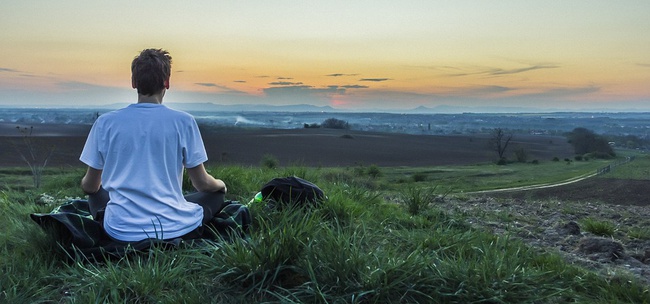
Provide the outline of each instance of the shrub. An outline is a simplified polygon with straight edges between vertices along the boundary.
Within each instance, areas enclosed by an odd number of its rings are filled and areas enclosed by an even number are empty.
[[[559,162],[560,160],[557,156],[553,158],[552,161]]]
[[[427,178],[426,174],[422,172],[417,172],[412,175],[413,182],[421,182],[426,180]]]
[[[508,163],[507,159],[505,158],[501,158],[497,161],[497,165],[507,165]]]
[[[583,156],[581,155],[575,155],[574,160],[577,161],[581,161],[583,160]]]
[[[615,226],[611,222],[605,221],[601,221],[591,218],[587,218],[582,221],[585,231],[587,231],[599,236],[613,236],[615,232]]]
[[[353,168],[353,172],[355,176],[361,177],[365,175],[365,167],[361,166],[355,167]]]
[[[322,128],[339,129],[349,129],[349,125],[346,121],[337,119],[335,118],[329,118],[324,121],[321,125]]]
[[[525,149],[521,148],[519,148],[515,150],[514,154],[517,161],[518,162],[522,163],[526,163],[528,158],[528,154]]]
[[[270,169],[274,169],[278,167],[279,163],[278,159],[274,156],[270,154],[265,154],[262,159],[261,162],[261,166]]]
[[[538,165],[539,163],[540,162],[536,159],[534,160],[532,160],[531,163],[532,164]]]
[[[367,174],[372,177],[375,178],[382,176],[382,173],[380,169],[377,165],[370,165],[367,170]]]

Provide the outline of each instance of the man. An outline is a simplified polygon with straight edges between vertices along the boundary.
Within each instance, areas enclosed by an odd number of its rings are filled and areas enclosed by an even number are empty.
[[[181,238],[188,239],[201,237],[203,228],[223,206],[226,189],[224,182],[209,175],[202,164],[208,159],[197,124],[192,116],[184,112],[173,110],[161,104],[169,84],[171,69],[171,57],[167,51],[160,49],[145,49],[131,62],[132,86],[138,92],[138,103],[101,115],[93,125],[79,160],[89,166],[80,186],[89,196],[90,209],[94,218],[102,221],[106,233],[116,241],[133,242],[149,238],[164,239]],[[184,167],[193,185],[199,192],[184,197],[182,191],[182,179]]]

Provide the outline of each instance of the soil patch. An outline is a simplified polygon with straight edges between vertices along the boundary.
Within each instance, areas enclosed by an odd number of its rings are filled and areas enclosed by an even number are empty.
[[[498,193],[491,193],[490,195],[496,197],[507,197],[516,199],[537,200],[555,200],[568,202],[589,203],[603,203],[617,205],[624,205],[647,206],[650,202],[650,180],[638,180],[607,178],[605,174],[604,176],[600,177],[591,178],[574,183],[555,187],[522,191]]]
[[[490,149],[488,143],[489,137],[485,135],[415,135],[327,129],[254,129],[210,127],[201,127],[202,133],[209,159],[208,164],[229,164],[259,166],[263,158],[270,156],[278,160],[281,166],[297,165],[312,166],[344,166],[367,165],[390,166],[427,166],[472,164],[495,161],[496,153]],[[33,137],[38,143],[36,147],[56,147],[48,166],[83,166],[78,160],[90,126],[49,125],[35,127]],[[557,157],[563,158],[572,155],[572,148],[562,136],[525,136],[516,136],[510,146],[521,147],[527,150],[531,159],[547,160]],[[0,136],[0,144],[3,148],[0,154],[0,166],[21,166],[25,164],[17,151],[24,148],[21,136]],[[57,134],[57,136],[45,136],[41,134]]]

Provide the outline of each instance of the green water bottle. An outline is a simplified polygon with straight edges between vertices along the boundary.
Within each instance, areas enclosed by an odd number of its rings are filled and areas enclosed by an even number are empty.
[[[263,201],[263,197],[261,192],[258,192],[254,197],[249,203],[248,205],[256,204],[261,202]]]

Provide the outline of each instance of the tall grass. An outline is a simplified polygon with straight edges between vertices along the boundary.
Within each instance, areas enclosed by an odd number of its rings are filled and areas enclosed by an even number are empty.
[[[252,205],[253,225],[247,238],[196,243],[173,250],[155,248],[146,253],[130,255],[122,259],[95,264],[67,259],[48,235],[28,218],[28,214],[52,208],[32,198],[37,192],[5,189],[0,192],[0,261],[0,303],[243,303],[275,302],[282,303],[566,303],[637,303],[650,302],[647,286],[626,277],[602,277],[579,267],[567,264],[557,255],[534,250],[505,235],[494,235],[472,228],[460,214],[452,214],[441,208],[445,202],[430,204],[430,188],[404,190],[403,197],[417,200],[418,210],[414,213],[407,204],[398,204],[372,184],[356,183],[347,169],[297,168],[249,168],[235,167],[210,168],[211,173],[229,183],[229,198],[249,200],[267,180],[277,176],[298,175],[319,184],[329,199],[316,208],[287,208],[271,210],[261,205]],[[62,198],[79,194],[72,186],[76,172],[66,181],[59,181],[43,189]]]

